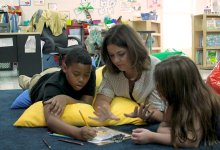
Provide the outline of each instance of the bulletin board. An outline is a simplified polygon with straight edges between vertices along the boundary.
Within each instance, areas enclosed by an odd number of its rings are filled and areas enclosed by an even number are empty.
[[[0,6],[6,6],[4,5],[14,6],[18,6],[19,4],[19,0],[0,0]]]

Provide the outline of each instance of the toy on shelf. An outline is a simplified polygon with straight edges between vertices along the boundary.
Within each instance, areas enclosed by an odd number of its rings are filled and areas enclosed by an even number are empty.
[[[108,16],[107,16],[105,17],[104,18],[104,22],[107,28],[108,29],[109,29],[116,24],[122,24],[122,16],[118,16],[120,17],[116,20],[117,19],[112,19]]]

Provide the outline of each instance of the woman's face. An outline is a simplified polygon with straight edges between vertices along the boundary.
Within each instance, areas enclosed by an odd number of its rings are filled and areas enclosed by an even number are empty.
[[[108,53],[111,60],[114,65],[121,71],[125,71],[129,69],[131,69],[131,65],[130,60],[129,58],[127,49],[120,47],[117,46],[113,44],[111,44],[107,46]]]

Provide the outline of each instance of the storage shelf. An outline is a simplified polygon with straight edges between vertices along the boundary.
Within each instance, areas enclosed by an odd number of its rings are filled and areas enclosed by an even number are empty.
[[[154,33],[151,35],[156,36],[161,36],[161,34],[159,33]]]
[[[206,47],[206,50],[218,50],[216,49],[220,50],[220,46],[216,46],[214,47]]]
[[[214,18],[212,17],[218,18],[219,17],[220,19],[220,14],[216,14],[212,13],[214,14],[203,14],[207,17],[209,17]]]
[[[159,21],[149,20],[144,21],[140,20],[135,20],[133,21],[129,21],[129,25],[136,31],[154,31],[156,32],[151,34],[154,39],[154,42],[152,48],[152,53],[159,52],[161,52],[162,48],[161,41],[161,23]],[[145,36],[147,35],[143,36],[143,39],[146,40],[147,36]]]
[[[209,29],[205,31],[209,33],[209,32],[213,33],[212,32],[216,33],[220,33],[220,29],[215,29],[211,30]]]
[[[220,28],[219,30],[220,15],[216,14],[198,14],[200,15],[196,15],[192,16],[192,51],[193,55],[192,57],[196,64],[201,68],[205,68],[209,69],[214,67],[216,62],[217,63],[220,59],[220,46],[213,46],[216,45],[214,44],[219,45],[217,37],[218,38],[220,38]],[[213,61],[214,58],[214,63]]]

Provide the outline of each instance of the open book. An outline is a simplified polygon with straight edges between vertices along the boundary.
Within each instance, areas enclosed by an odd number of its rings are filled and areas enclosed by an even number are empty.
[[[123,132],[113,129],[111,129],[107,127],[96,127],[96,129],[98,132],[96,137],[91,140],[90,140],[87,142],[93,143],[97,145],[101,145],[108,144],[116,142],[122,142],[123,140],[130,139],[131,135],[127,133]]]

